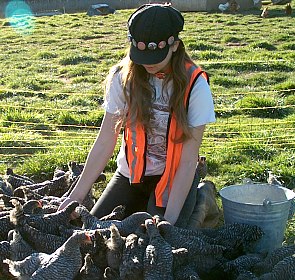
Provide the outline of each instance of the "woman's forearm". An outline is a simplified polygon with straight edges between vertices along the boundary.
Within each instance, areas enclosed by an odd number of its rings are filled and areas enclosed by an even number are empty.
[[[72,191],[69,196],[71,200],[76,200],[81,203],[91,188],[93,184],[104,169],[108,161],[112,155],[117,141],[118,135],[118,130],[116,127],[117,123],[117,119],[113,114],[106,113],[101,128],[100,132],[95,141],[87,157],[83,171],[75,187]]]
[[[164,217],[172,224],[174,225],[177,220],[186,198],[188,194],[193,181],[197,163],[194,161],[189,162],[184,162],[179,165],[177,172],[175,176],[172,188],[170,193],[169,198]]]
[[[107,142],[109,143],[101,143],[99,137],[95,142],[88,156],[82,173],[75,187],[69,196],[74,200],[76,200],[81,203],[91,188],[93,184],[104,169],[108,161],[112,155],[116,143]],[[104,149],[99,149],[100,145],[104,147]]]
[[[184,142],[182,152],[180,163],[177,169],[174,179],[171,191],[169,195],[168,203],[166,209],[164,217],[172,224],[174,225],[177,220],[186,198],[188,194],[192,184],[194,177],[196,169],[198,158],[199,149],[201,144],[202,139],[205,126],[200,126],[191,130],[193,137]]]

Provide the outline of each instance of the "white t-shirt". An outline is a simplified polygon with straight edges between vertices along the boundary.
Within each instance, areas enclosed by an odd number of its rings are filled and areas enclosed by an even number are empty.
[[[150,80],[150,83],[155,93],[155,97],[152,107],[151,131],[147,135],[146,171],[145,176],[157,175],[161,175],[164,171],[166,159],[166,138],[167,124],[169,117],[169,97],[172,92],[172,81],[169,81],[168,86],[163,88],[163,80],[153,76]],[[215,122],[215,117],[213,100],[210,88],[206,80],[201,76],[199,76],[191,92],[188,111],[188,122],[190,127],[197,127],[211,122]],[[126,114],[128,111],[128,106],[123,93],[122,78],[120,71],[111,73],[112,77],[107,84],[106,89],[106,95],[104,105],[106,111],[113,114]],[[117,159],[118,171],[123,175],[129,178],[130,176],[125,154],[125,142],[123,138]]]

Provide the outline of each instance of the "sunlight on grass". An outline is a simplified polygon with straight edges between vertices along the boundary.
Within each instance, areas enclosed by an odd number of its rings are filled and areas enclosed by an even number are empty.
[[[41,180],[50,178],[54,169],[59,166],[64,166],[70,161],[84,162],[88,152],[99,130],[103,116],[102,106],[104,91],[104,81],[111,67],[124,57],[128,46],[126,20],[133,10],[120,10],[115,14],[104,17],[88,17],[86,13],[66,14],[48,17],[17,16],[0,19],[0,68],[4,70],[0,72],[0,147],[2,155],[0,170],[3,174],[8,166],[13,166],[17,172],[34,176]],[[295,87],[294,18],[285,16],[282,9],[272,6],[272,15],[268,18],[261,18],[259,9],[236,14],[225,14],[217,12],[184,12],[185,24],[184,30],[180,36],[183,40],[190,55],[209,75],[216,110],[217,122],[207,126],[200,152],[207,157],[209,172],[207,178],[215,182],[218,189],[231,184],[240,183],[246,178],[265,183],[268,169],[278,174],[287,187],[291,189],[295,187],[295,122],[294,93]],[[117,149],[106,167],[108,179],[116,168]],[[101,183],[95,187],[96,195],[100,194],[106,183]],[[289,223],[287,231],[289,237],[294,231],[294,221]],[[15,24],[19,18],[19,28]]]

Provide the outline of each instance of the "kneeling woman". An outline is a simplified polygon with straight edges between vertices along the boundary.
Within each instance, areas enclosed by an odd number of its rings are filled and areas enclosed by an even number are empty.
[[[74,189],[60,207],[61,210],[71,201],[76,200],[81,203],[91,188],[96,179],[103,170],[113,154],[119,133],[123,126],[124,130],[120,151],[117,157],[117,170],[92,210],[92,214],[101,217],[111,212],[115,206],[122,204],[126,206],[126,215],[139,211],[147,211],[152,214],[160,214],[172,224],[176,222],[192,184],[197,164],[199,150],[206,124],[215,121],[214,107],[211,93],[206,73],[192,61],[186,52],[183,42],[178,36],[183,29],[184,19],[180,12],[169,5],[155,4],[148,4],[142,6],[131,15],[128,21],[130,48],[127,56],[112,68],[107,78],[105,101],[105,113],[101,129],[87,158],[84,170]]]

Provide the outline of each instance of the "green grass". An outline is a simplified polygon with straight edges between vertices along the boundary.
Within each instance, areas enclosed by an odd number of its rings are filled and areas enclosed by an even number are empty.
[[[59,166],[66,166],[67,162],[72,160],[84,162],[99,129],[103,114],[101,106],[104,92],[104,80],[111,66],[123,57],[128,46],[126,25],[126,21],[132,10],[121,10],[115,14],[102,17],[89,17],[84,13],[32,18],[29,32],[20,32],[7,24],[8,19],[0,19],[0,128],[1,174],[5,173],[6,167],[13,167],[16,171],[43,180],[50,178],[55,168]],[[286,17],[282,6],[271,6],[269,18],[260,18],[261,11],[255,10],[238,14],[205,13],[201,12],[183,13],[185,18],[185,27],[181,36],[191,57],[208,72],[216,109],[217,122],[207,127],[200,153],[206,155],[209,168],[208,178],[215,182],[219,189],[227,185],[239,183],[246,177],[259,182],[266,182],[267,170],[271,170],[280,177],[288,188],[295,189],[295,67],[294,38],[295,34],[294,17]],[[109,178],[116,167],[115,157],[118,150],[118,146],[106,169]],[[294,239],[294,219],[288,225],[286,238],[290,241]],[[96,188],[97,197],[105,185],[100,183]]]

